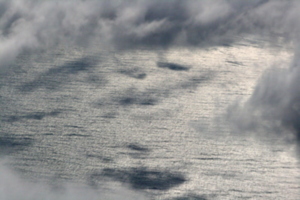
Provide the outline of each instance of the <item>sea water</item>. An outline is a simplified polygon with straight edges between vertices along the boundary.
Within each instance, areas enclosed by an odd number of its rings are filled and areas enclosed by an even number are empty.
[[[294,146],[268,134],[234,132],[226,119],[227,108],[236,101],[243,102],[249,98],[262,74],[273,66],[285,68],[289,66],[292,54],[289,49],[282,49],[264,42],[245,39],[231,45],[190,48],[115,50],[95,49],[91,50],[68,47],[61,47],[43,52],[25,53],[19,56],[16,62],[1,74],[0,96],[1,100],[0,143],[1,156],[0,177],[0,199],[8,200],[21,199],[169,199],[175,200],[184,199],[273,199],[300,199],[300,174],[298,161]]]

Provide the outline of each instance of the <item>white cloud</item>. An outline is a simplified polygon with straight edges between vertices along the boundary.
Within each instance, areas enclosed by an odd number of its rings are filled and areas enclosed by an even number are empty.
[[[41,199],[46,200],[51,200],[55,199],[60,200],[81,200],[85,199],[94,200],[100,200],[104,199],[111,200],[116,200],[120,199],[124,200],[139,199],[143,200],[148,199],[143,194],[136,192],[130,190],[120,185],[111,185],[108,183],[105,184],[105,189],[101,188],[95,189],[89,188],[85,186],[73,184],[72,185],[68,184],[64,185],[58,189],[51,188],[48,184],[41,182],[32,182],[21,179],[18,175],[7,167],[6,166],[7,161],[2,160],[0,163],[0,199],[3,200],[37,200]]]

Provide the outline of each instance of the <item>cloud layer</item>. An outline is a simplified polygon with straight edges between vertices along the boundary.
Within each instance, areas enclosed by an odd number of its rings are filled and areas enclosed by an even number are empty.
[[[65,1],[9,0],[1,0],[0,5],[0,42],[1,46],[0,63],[3,68],[14,60],[22,51],[46,49],[64,44],[77,45],[90,47],[97,43],[97,48],[116,48],[120,49],[133,48],[138,46],[149,47],[166,47],[180,45],[203,46],[229,43],[237,39],[243,33],[272,33],[283,34],[287,37],[296,36],[295,31],[300,27],[295,25],[297,21],[299,3],[295,2],[273,1],[258,0],[252,1],[221,0],[211,1],[178,0],[170,1],[155,1],[137,0],[119,1],[115,0],[111,1],[104,0],[100,1],[89,0],[85,1]]]

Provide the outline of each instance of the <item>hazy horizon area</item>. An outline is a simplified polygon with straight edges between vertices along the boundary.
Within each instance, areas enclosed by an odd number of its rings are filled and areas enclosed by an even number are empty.
[[[128,0],[124,1],[112,0],[43,1],[31,0],[0,0],[0,200],[67,199],[111,199],[212,200],[237,199],[299,199],[300,193],[300,67],[299,46],[300,22],[300,1],[247,0],[218,0],[212,1],[196,0]]]

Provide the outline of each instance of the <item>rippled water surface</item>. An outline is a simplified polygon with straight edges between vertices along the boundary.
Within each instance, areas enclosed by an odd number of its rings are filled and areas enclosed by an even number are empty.
[[[82,190],[83,198],[90,194],[90,199],[198,199],[300,199],[300,177],[299,164],[293,146],[270,136],[260,136],[256,133],[234,133],[226,121],[226,109],[237,100],[246,100],[251,94],[261,74],[275,63],[279,66],[288,66],[291,55],[288,51],[268,46],[264,43],[247,40],[228,46],[188,49],[150,50],[144,49],[125,51],[94,50],[90,51],[63,47],[46,53],[22,54],[11,69],[1,74],[1,123],[0,147],[1,157],[7,160],[1,167],[10,184],[18,188],[15,196],[33,197],[47,195],[49,199],[62,195],[61,199],[82,198],[73,194]],[[40,185],[49,189],[40,189]],[[27,189],[36,192],[27,193]],[[79,186],[65,186],[70,184]],[[35,191],[48,191],[40,193]]]

